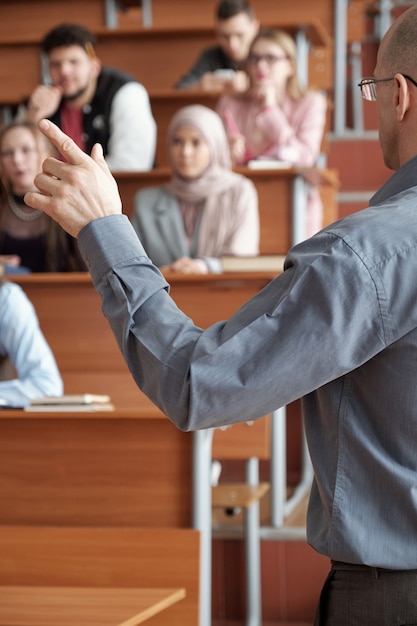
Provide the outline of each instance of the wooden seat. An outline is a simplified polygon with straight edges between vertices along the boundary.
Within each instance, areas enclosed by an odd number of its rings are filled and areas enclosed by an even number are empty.
[[[244,484],[238,483],[222,483],[212,488],[212,508],[222,508],[226,510],[227,514],[233,515],[236,509],[247,509],[262,498],[269,488],[269,483],[264,482],[257,485]]]

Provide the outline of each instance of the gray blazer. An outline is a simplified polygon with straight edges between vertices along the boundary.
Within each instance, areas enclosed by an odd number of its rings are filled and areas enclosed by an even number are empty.
[[[177,199],[173,196],[163,187],[144,188],[136,194],[134,202],[134,213],[132,219],[132,223],[148,255],[156,266],[169,265],[181,257],[190,256],[180,208]],[[193,250],[196,254],[198,239],[198,232],[194,233]],[[191,256],[196,256],[192,252]]]
[[[157,266],[169,265],[181,257],[203,258],[211,271],[221,271],[215,268],[222,256],[251,256],[259,253],[259,221],[257,192],[252,182],[244,176],[237,175],[236,184],[217,195],[208,197],[201,212],[193,236],[190,249],[183,223],[183,218],[178,199],[163,187],[146,188],[138,192],[135,197],[132,223],[141,240],[146,252]]]

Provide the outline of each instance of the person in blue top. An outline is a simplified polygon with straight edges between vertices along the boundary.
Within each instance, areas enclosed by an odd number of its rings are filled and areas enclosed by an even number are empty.
[[[0,286],[0,360],[3,364],[7,358],[14,370],[12,377],[6,380],[0,380],[0,406],[19,407],[25,407],[33,399],[45,396],[60,396],[63,392],[63,383],[53,354],[40,328],[35,309],[20,286],[14,283],[1,281]]]
[[[77,238],[108,319],[137,385],[183,430],[194,430],[256,419],[300,397],[314,474],[307,519],[308,543],[331,560],[331,570],[323,588],[315,622],[316,626],[384,626],[417,624],[417,203],[417,5],[413,5],[394,22],[380,43],[374,75],[360,82],[363,97],[376,101],[383,161],[396,172],[371,199],[368,207],[329,226],[292,249],[286,259],[283,273],[227,320],[202,330],[178,309],[168,293],[169,286],[146,255],[127,217],[122,214],[119,194],[97,144],[89,157],[49,121],[41,121],[42,130],[68,159],[68,165],[48,157],[35,181],[38,191],[24,197],[31,206],[45,211]]]

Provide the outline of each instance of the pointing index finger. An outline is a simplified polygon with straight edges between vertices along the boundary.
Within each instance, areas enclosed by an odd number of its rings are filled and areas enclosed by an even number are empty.
[[[41,119],[38,124],[40,130],[55,146],[68,163],[76,165],[83,163],[89,157],[77,146],[73,140],[69,137],[53,123],[46,119]]]

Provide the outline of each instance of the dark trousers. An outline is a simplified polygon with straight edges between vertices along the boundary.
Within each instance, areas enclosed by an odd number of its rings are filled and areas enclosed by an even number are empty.
[[[417,626],[417,570],[391,570],[333,562],[331,570],[323,586],[318,607],[314,626]]]

